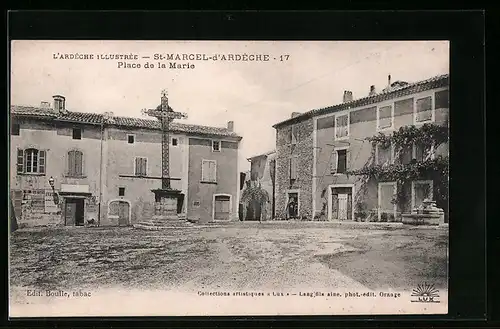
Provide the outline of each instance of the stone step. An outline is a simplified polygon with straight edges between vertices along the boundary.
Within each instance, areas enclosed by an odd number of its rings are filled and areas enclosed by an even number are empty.
[[[134,224],[134,228],[142,229],[155,230],[165,229],[172,228],[179,228],[194,227],[194,225],[185,221],[166,221],[160,222],[144,221],[136,224]]]

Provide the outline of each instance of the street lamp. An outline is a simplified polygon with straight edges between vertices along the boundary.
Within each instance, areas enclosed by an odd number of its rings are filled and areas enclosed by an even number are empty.
[[[59,204],[59,196],[57,192],[55,191],[54,186],[54,181],[55,181],[53,177],[51,176],[48,181],[50,186],[51,186],[53,193],[53,200],[56,205]]]

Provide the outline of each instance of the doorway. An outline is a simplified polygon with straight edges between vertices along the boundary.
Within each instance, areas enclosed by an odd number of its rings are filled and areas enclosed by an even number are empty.
[[[343,185],[331,186],[330,191],[330,201],[329,199],[330,206],[329,219],[339,221],[348,221],[353,220],[353,186]]]
[[[228,195],[216,195],[214,198],[214,220],[229,220],[230,218],[230,207],[231,197]]]
[[[298,192],[288,192],[287,199],[287,205],[286,210],[287,208],[287,212],[286,214],[288,219],[297,219],[299,215],[299,196]]]
[[[65,226],[84,226],[84,198],[65,198]]]

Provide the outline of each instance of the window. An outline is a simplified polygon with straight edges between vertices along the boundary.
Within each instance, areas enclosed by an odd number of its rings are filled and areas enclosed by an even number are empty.
[[[378,130],[382,130],[389,129],[393,127],[393,106],[391,105],[386,105],[388,106],[379,107],[377,110],[377,128]]]
[[[344,173],[347,171],[348,165],[348,151],[346,147],[342,147],[344,148],[337,148],[333,151],[331,165],[331,174],[339,174]]]
[[[147,176],[147,158],[143,157],[136,157],[135,160],[135,175],[138,176]]]
[[[412,146],[404,146],[399,152],[399,162],[404,165],[404,164],[408,164],[412,161],[413,157],[413,150]]]
[[[290,137],[290,141],[292,145],[293,143],[293,145],[297,143],[297,130],[296,126],[292,126],[291,128]]]
[[[349,137],[349,116],[350,115],[346,114],[344,115],[340,115],[335,117],[335,139],[344,139]]]
[[[172,146],[177,146],[178,144],[178,139],[176,138],[172,138]]]
[[[127,135],[128,143],[130,144],[134,144],[135,142],[135,135]]]
[[[297,179],[298,167],[298,157],[295,156],[290,158],[290,180],[295,180]]]
[[[393,201],[397,193],[397,186],[395,182],[383,182],[378,184],[378,214],[379,220],[386,221],[393,221],[395,217],[397,208],[396,204]]]
[[[214,160],[202,160],[202,182],[216,182],[216,161]]]
[[[17,162],[17,173],[21,173],[36,174],[36,173],[43,174],[45,173],[46,163],[46,152],[42,150],[39,150],[31,148],[26,150],[18,149]]]
[[[337,168],[336,172],[339,173],[344,173],[346,172],[347,160],[347,150],[343,149],[345,150],[338,150],[337,153]]]
[[[118,195],[121,196],[125,196],[125,187],[119,187]]]
[[[376,152],[376,163],[379,165],[388,165],[392,163],[393,163],[393,149],[392,145],[391,145],[384,147],[381,145],[377,145]]]
[[[420,207],[425,199],[429,199],[432,200],[433,198],[433,182],[432,180],[428,180],[426,181],[416,181],[412,182],[412,209]]]
[[[20,124],[15,124],[14,122],[11,126],[11,135],[16,135],[16,136],[20,135]]]
[[[68,176],[73,177],[79,177],[83,176],[83,153],[80,151],[76,150],[72,150],[68,152]]]
[[[429,145],[425,146],[421,144],[414,144],[413,147],[413,157],[416,161],[421,162],[429,160],[434,158],[433,146]]]
[[[219,152],[220,150],[220,141],[212,141],[212,151],[215,152]]]
[[[73,128],[72,136],[74,140],[75,139],[80,140],[82,136],[82,130],[79,128]]]
[[[432,96],[427,96],[427,97],[416,99],[415,104],[415,123],[422,123],[434,121]]]

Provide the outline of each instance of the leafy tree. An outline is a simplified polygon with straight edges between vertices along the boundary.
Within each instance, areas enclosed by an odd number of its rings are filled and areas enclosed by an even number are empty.
[[[265,209],[266,204],[270,201],[270,197],[268,192],[262,188],[261,183],[252,181],[246,181],[246,187],[243,191],[241,196],[241,200],[243,204],[243,220],[245,220],[248,207],[253,207],[253,213],[256,214],[257,212],[257,205],[260,205],[260,210]],[[259,219],[260,221],[262,218],[262,210]]]

